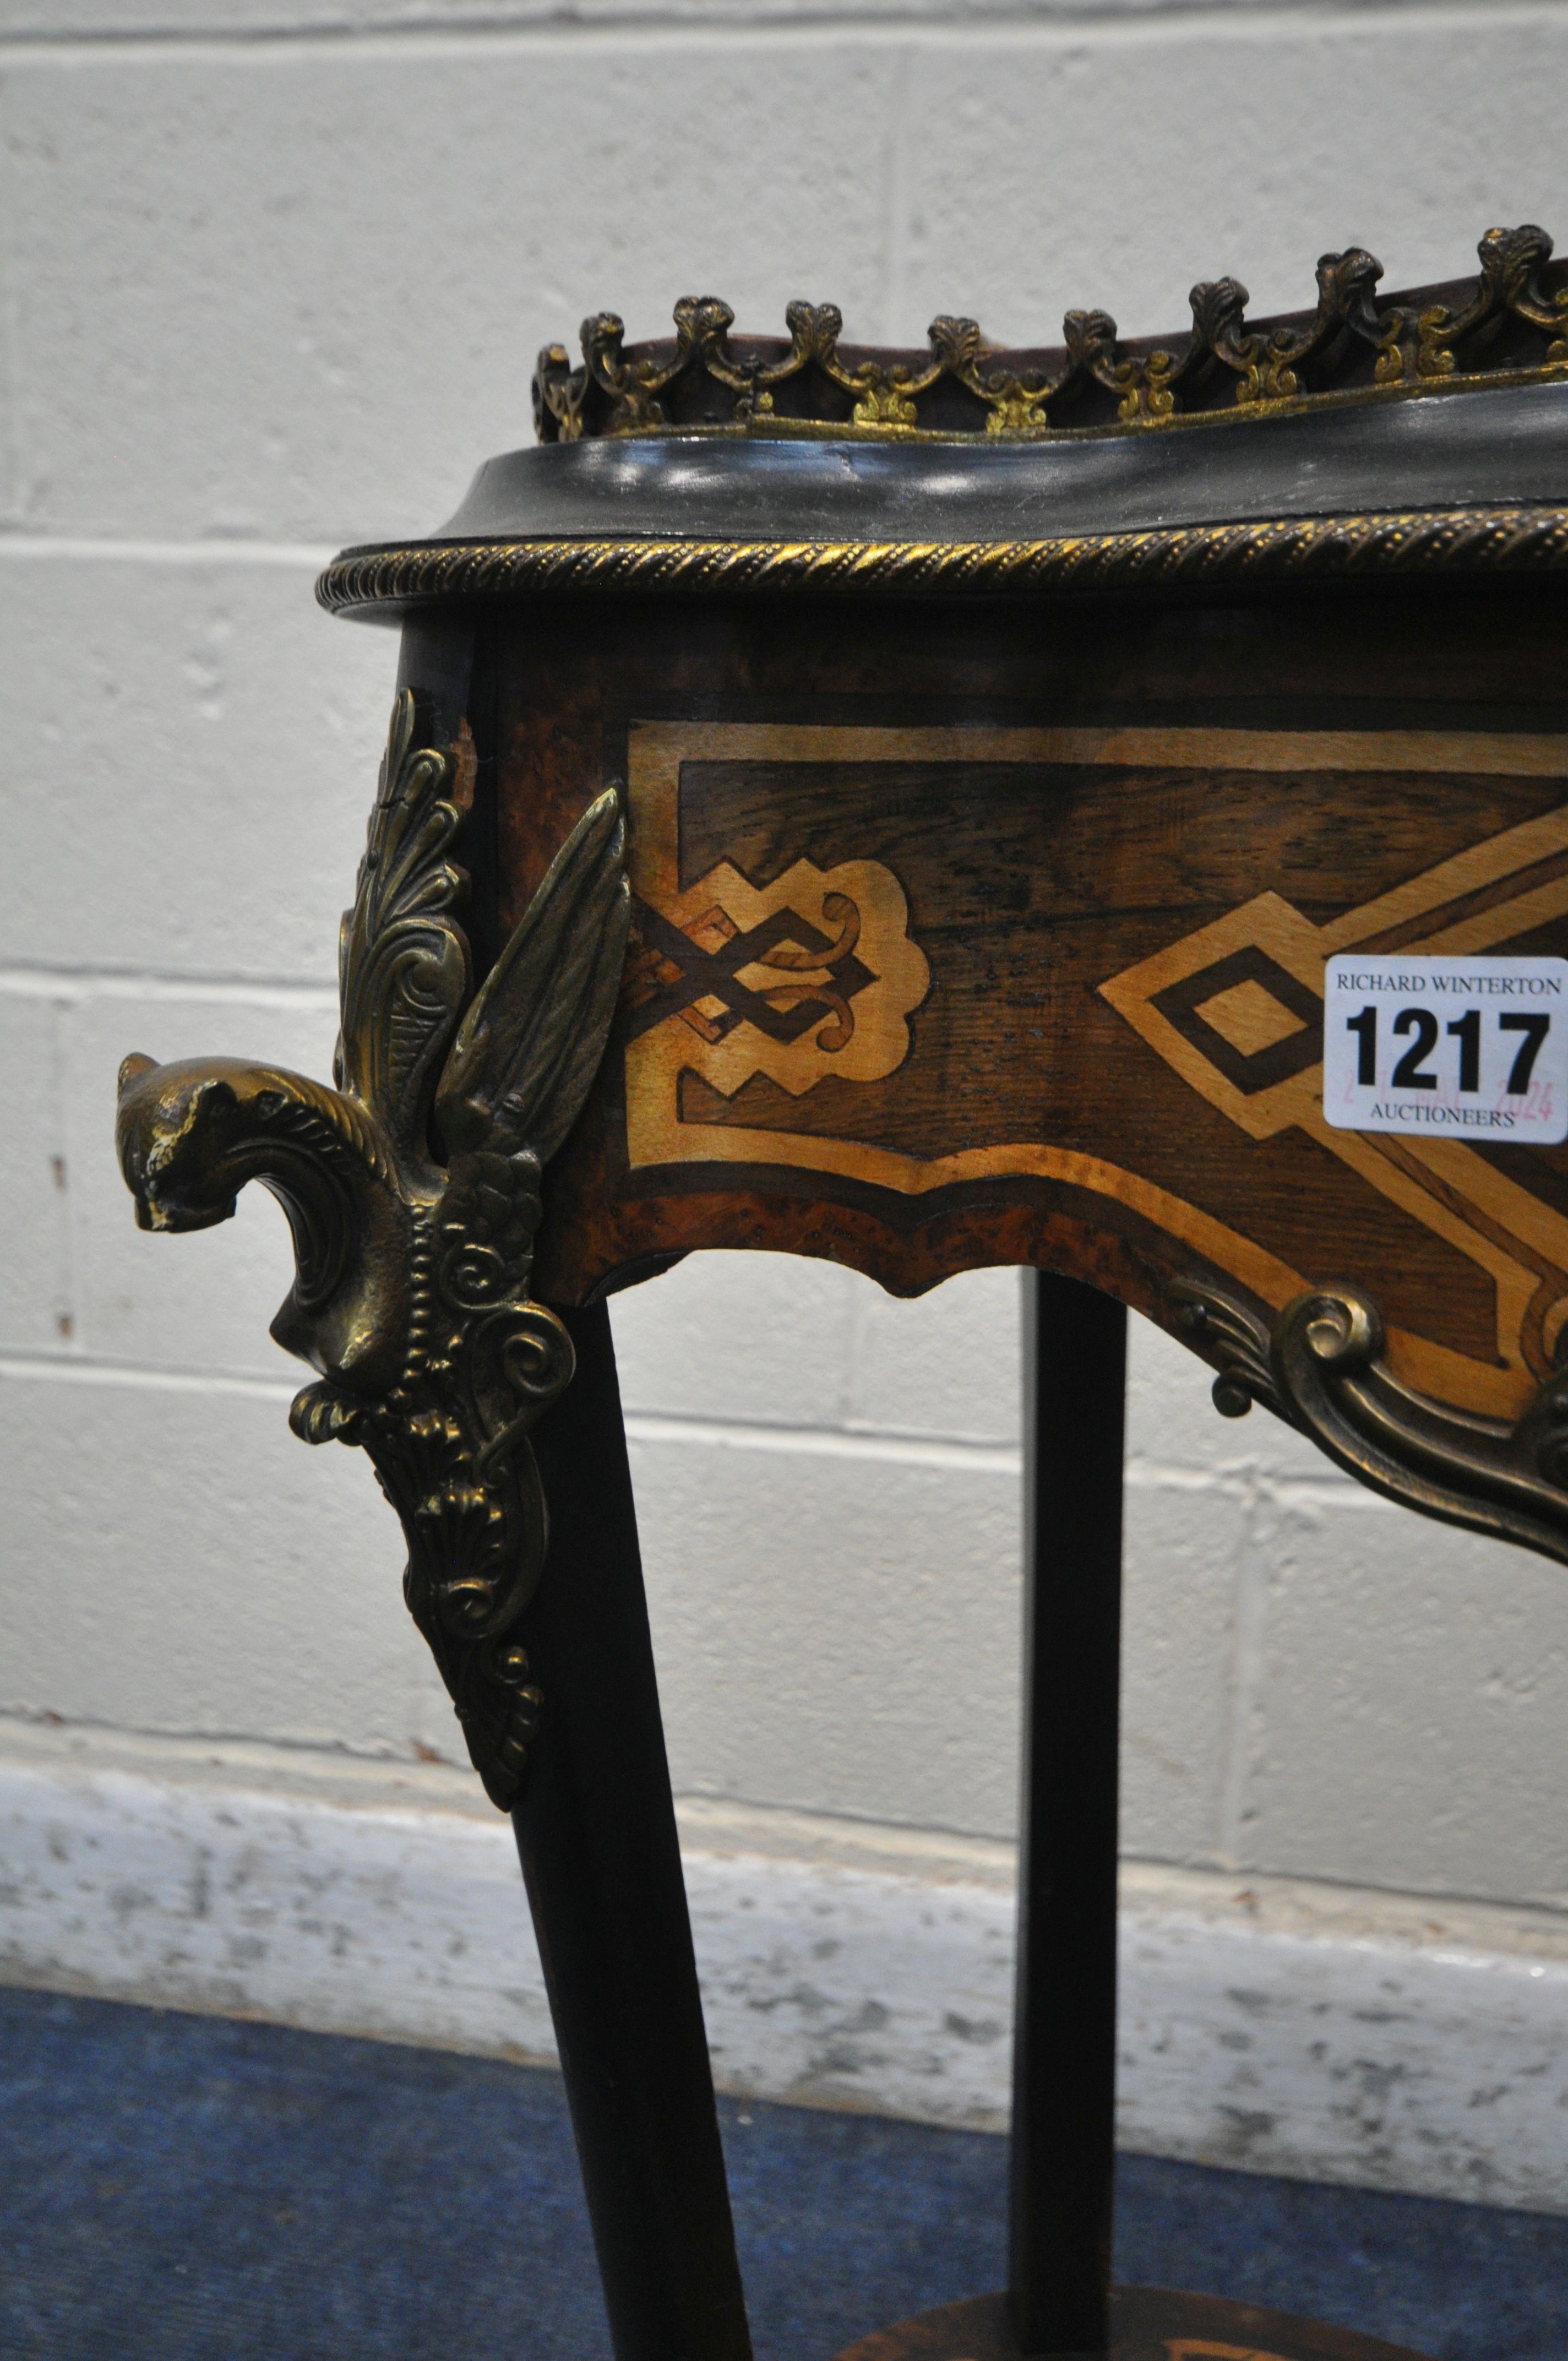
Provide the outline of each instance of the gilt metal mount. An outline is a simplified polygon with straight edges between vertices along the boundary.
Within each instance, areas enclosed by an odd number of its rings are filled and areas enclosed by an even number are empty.
[[[685,297],[674,307],[674,336],[626,348],[622,319],[604,312],[583,322],[579,367],[560,344],[542,350],[533,384],[535,428],[541,443],[661,432],[901,437],[978,433],[1029,439],[1176,425],[1288,409],[1555,377],[1568,371],[1568,278],[1541,227],[1491,228],[1478,243],[1479,275],[1377,301],[1382,263],[1360,246],[1320,258],[1313,310],[1248,323],[1248,291],[1232,277],[1199,283],[1190,291],[1191,329],[1173,336],[1121,340],[1115,321],[1102,309],[1067,313],[1060,348],[992,348],[973,319],[941,315],[931,324],[925,352],[844,345],[839,307],[796,301],[786,308],[787,338],[731,335],[735,313],[718,297]]]
[[[1310,1437],[1329,1457],[1372,1489],[1423,1513],[1520,1544],[1568,1563],[1568,1368],[1549,1378],[1516,1423],[1464,1412],[1429,1400],[1401,1382],[1387,1364],[1384,1323],[1376,1304],[1364,1290],[1346,1282],[1308,1290],[1286,1304],[1270,1325],[1241,1300],[1205,1279],[1184,1277],[1169,1286],[1179,1328],[1218,1369],[1212,1390],[1215,1406],[1227,1417],[1242,1417],[1259,1401]]]
[[[469,880],[455,856],[467,816],[452,756],[420,741],[413,696],[398,697],[353,909],[345,916],[340,951],[341,1032],[333,1089],[284,1070],[218,1058],[160,1065],[135,1055],[121,1068],[116,1139],[141,1227],[170,1232],[206,1227],[233,1214],[239,1188],[258,1179],[280,1200],[292,1232],[298,1275],[271,1327],[275,1339],[322,1374],[294,1400],[290,1424],[303,1440],[363,1445],[403,1526],[409,1552],[404,1595],[453,1697],[475,1765],[500,1808],[514,1801],[541,1699],[513,1631],[544,1564],[548,1516],[527,1430],[572,1378],[574,1349],[561,1320],[528,1294],[543,1170],[576,1121],[604,1049],[620,978],[629,919],[623,823],[613,788],[585,812],[478,993],[459,915]]]

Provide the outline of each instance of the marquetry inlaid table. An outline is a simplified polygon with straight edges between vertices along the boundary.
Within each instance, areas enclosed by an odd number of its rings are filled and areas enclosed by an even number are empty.
[[[1381,300],[1365,251],[1324,257],[1313,312],[1250,324],[1235,281],[1197,287],[1190,333],[1125,343],[1104,313],[1069,313],[1061,349],[996,352],[969,321],[938,320],[921,353],[847,346],[835,310],[792,304],[784,337],[739,336],[718,301],[681,302],[671,340],[630,348],[609,314],[585,324],[580,367],[551,346],[535,382],[539,446],[489,462],[440,535],[343,555],[320,585],[328,608],[402,625],[400,686],[342,957],[336,1087],[244,1061],[126,1062],[120,1152],[143,1224],[177,1231],[223,1219],[247,1179],[269,1184],[291,1220],[299,1271],[273,1333],[317,1370],[291,1413],[301,1437],[364,1446],[407,1533],[407,1601],[440,1666],[488,1795],[512,1814],[545,1968],[620,2361],[743,2361],[748,2343],[657,1704],[605,1297],[701,1247],[781,1248],[839,1259],[907,1294],[975,1264],[1031,1265],[1026,1757],[1009,2290],[868,2336],[854,2361],[1117,2354],[1124,2361],[1395,2361],[1391,2346],[1212,2298],[1110,2289],[1118,1619],[1125,1305],[1137,1306],[1211,1363],[1221,1411],[1266,1405],[1368,1485],[1412,1507],[1563,1558],[1568,1550],[1568,276],[1533,227],[1486,236],[1478,279]]]

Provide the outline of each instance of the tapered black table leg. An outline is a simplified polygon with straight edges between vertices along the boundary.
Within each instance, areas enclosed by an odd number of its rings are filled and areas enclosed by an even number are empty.
[[[1025,2355],[1102,2355],[1108,2350],[1113,2153],[1120,1606],[1126,1314],[1120,1303],[1075,1279],[1034,1271],[1025,1275],[1025,1686],[1010,2228],[1010,2300],[1015,2331]]]
[[[577,1350],[577,1375],[533,1433],[552,1521],[544,1577],[520,1633],[546,1698],[514,1821],[562,2060],[618,2361],[745,2361],[750,2350],[660,1715],[609,1317],[602,1307],[565,1314]]]

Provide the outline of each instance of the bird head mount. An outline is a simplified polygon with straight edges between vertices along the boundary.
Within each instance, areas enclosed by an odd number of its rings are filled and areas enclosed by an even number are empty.
[[[547,1513],[527,1430],[573,1376],[573,1345],[561,1320],[528,1294],[543,1170],[577,1117],[603,1054],[620,987],[630,911],[619,795],[610,787],[586,809],[478,991],[460,913],[469,881],[454,855],[466,821],[450,754],[419,742],[416,701],[408,690],[398,697],[353,907],[344,917],[340,949],[341,1029],[333,1089],[283,1069],[222,1058],[159,1063],[134,1055],[120,1069],[116,1137],[141,1227],[176,1233],[227,1219],[245,1183],[259,1180],[281,1202],[294,1240],[296,1279],[271,1326],[276,1340],[320,1373],[293,1400],[290,1424],[305,1441],[362,1444],[406,1532],[408,1606],[437,1660],[488,1793],[504,1809],[514,1801],[541,1700],[512,1629],[539,1580],[547,1543]]]

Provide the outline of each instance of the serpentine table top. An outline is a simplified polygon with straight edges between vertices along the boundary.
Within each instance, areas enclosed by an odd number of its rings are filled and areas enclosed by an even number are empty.
[[[1376,263],[1360,249],[1322,259],[1316,312],[1251,327],[1234,280],[1195,288],[1191,337],[1123,344],[1104,313],[1069,313],[1059,352],[989,354],[970,322],[937,321],[925,356],[845,348],[831,307],[791,306],[788,339],[732,337],[727,306],[688,300],[666,345],[625,349],[613,315],[585,323],[581,368],[548,347],[534,388],[542,444],[488,463],[448,526],[426,543],[345,553],[322,579],[329,607],[404,625],[403,680],[477,785],[497,844],[496,944],[515,926],[585,804],[612,785],[628,820],[630,943],[609,1049],[546,1183],[534,1286],[548,1301],[576,1303],[699,1246],[782,1247],[845,1260],[905,1293],[977,1262],[1037,1262],[1091,1279],[1168,1325],[1215,1366],[1226,1411],[1266,1400],[1364,1478],[1418,1506],[1562,1554],[1568,1549],[1553,1379],[1568,1299],[1568,1149],[1495,1126],[1409,1137],[1337,1126],[1323,1107],[1324,961],[1347,953],[1397,982],[1404,959],[1568,953],[1568,287],[1539,230],[1484,238],[1479,280],[1376,301]]]

